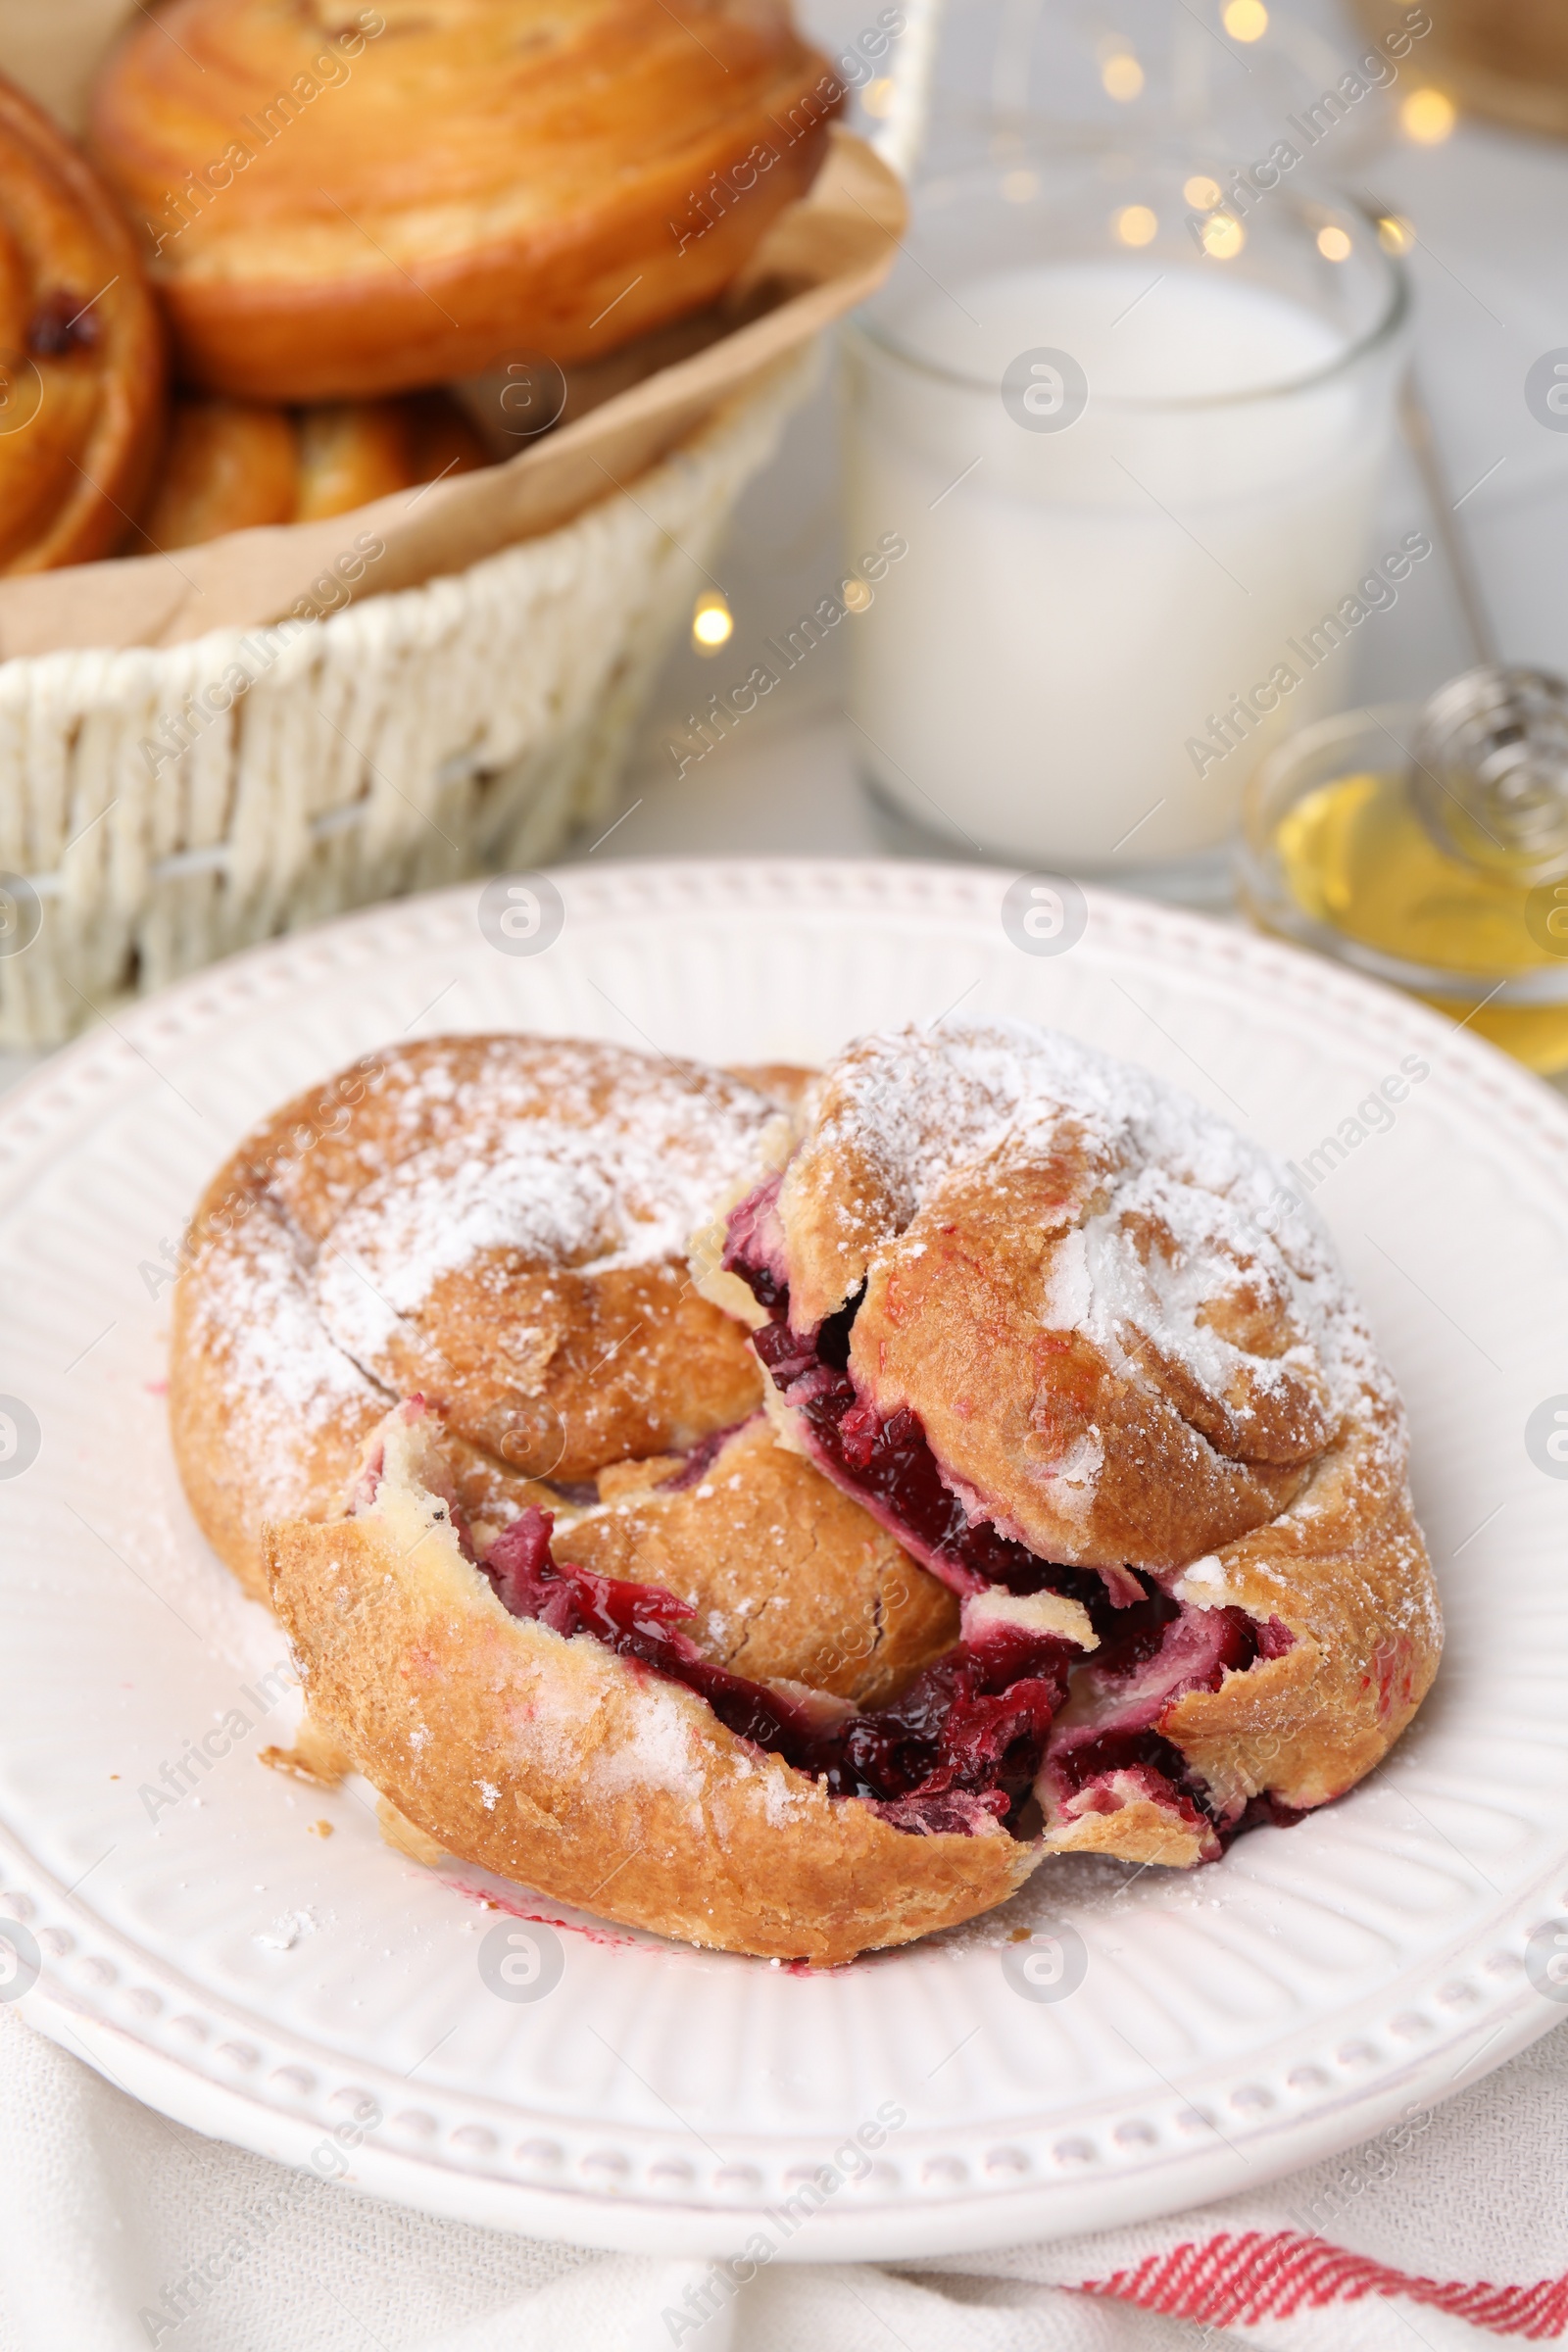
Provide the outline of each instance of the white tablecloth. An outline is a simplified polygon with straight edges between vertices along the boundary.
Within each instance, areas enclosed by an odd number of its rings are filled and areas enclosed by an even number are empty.
[[[1135,2229],[924,2267],[774,2265],[736,2284],[712,2265],[602,2255],[424,2217],[206,2139],[165,2122],[0,2008],[0,2352],[1176,2352],[1207,2341],[1298,2352],[1448,2352],[1498,2338],[1556,2339],[1568,2321],[1568,2027],[1491,2077],[1343,2157],[1238,2199]]]

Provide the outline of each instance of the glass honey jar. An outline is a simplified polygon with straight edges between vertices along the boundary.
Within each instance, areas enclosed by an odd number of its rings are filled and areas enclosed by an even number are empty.
[[[1454,681],[1423,709],[1394,705],[1346,712],[1303,730],[1261,762],[1248,789],[1238,879],[1242,906],[1257,924],[1412,993],[1545,1075],[1568,1068],[1568,694],[1554,679],[1488,668]]]

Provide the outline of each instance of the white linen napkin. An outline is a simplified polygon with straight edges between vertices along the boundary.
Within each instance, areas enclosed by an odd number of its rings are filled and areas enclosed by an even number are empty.
[[[1292,2352],[1448,2352],[1503,2339],[1556,2341],[1568,2327],[1568,2024],[1484,2082],[1346,2155],[1248,2195],[1133,2229],[983,2255],[897,2267],[772,2264],[738,2281],[714,2264],[609,2256],[416,2214],[188,2132],[151,2112],[0,2007],[0,2352],[1220,2352],[1229,2345]]]

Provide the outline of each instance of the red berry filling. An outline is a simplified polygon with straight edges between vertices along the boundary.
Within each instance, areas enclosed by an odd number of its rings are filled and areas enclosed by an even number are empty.
[[[1277,1620],[1261,1626],[1238,1607],[1199,1610],[1168,1597],[1148,1575],[1124,1570],[1117,1576],[1048,1562],[969,1510],[944,1479],[917,1413],[906,1406],[887,1416],[858,1395],[849,1371],[850,1335],[858,1298],[805,1336],[791,1329],[783,1240],[776,1207],[780,1179],[774,1178],[730,1212],[724,1266],[744,1279],[772,1320],[753,1334],[754,1347],[820,1466],[934,1572],[961,1592],[999,1585],[1018,1594],[1050,1590],[1080,1601],[1090,1616],[1101,1646],[1074,1673],[1074,1686],[1095,1701],[1089,1720],[1058,1728],[1050,1740],[1046,1792],[1056,1806],[1074,1799],[1073,1810],[1107,1810],[1143,1793],[1195,1828],[1225,1838],[1260,1819],[1296,1818],[1268,1796],[1253,1800],[1239,1816],[1223,1817],[1176,1746],[1153,1728],[1177,1698],[1194,1690],[1217,1690],[1225,1675],[1285,1652],[1294,1638]]]
[[[897,1701],[877,1710],[824,1723],[819,1711],[779,1691],[737,1676],[704,1658],[680,1626],[693,1607],[667,1591],[599,1574],[551,1554],[552,1514],[530,1505],[502,1532],[481,1566],[503,1603],[514,1616],[535,1619],[567,1639],[587,1633],[620,1655],[698,1692],[729,1730],[824,1783],[830,1794],[872,1799],[897,1828],[919,1833],[973,1829],[986,1813],[1013,1825],[1038,1773],[1054,1717],[1065,1698],[1071,1643],[1004,1624],[987,1628],[925,1670]]]
[[[945,1484],[917,1414],[907,1406],[886,1417],[859,1396],[848,1370],[850,1338],[858,1298],[804,1337],[790,1329],[776,1204],[780,1179],[775,1177],[730,1212],[723,1265],[744,1280],[773,1320],[753,1333],[753,1347],[784,1399],[800,1417],[814,1458],[920,1561],[961,1594],[998,1585],[1018,1594],[1050,1590],[1079,1600],[1089,1611],[1099,1634],[1109,1596],[1104,1579],[1096,1571],[1049,1563],[984,1520],[971,1520],[962,1499]]]
[[[1076,1722],[1057,1726],[1047,1754],[1046,1792],[1054,1807],[1072,1813],[1112,1810],[1129,1795],[1145,1795],[1196,1828],[1208,1824],[1223,1837],[1258,1818],[1277,1818],[1278,1814],[1223,1813],[1175,1746],[1154,1728],[1176,1699],[1193,1690],[1217,1690],[1227,1673],[1246,1671],[1259,1658],[1281,1655],[1293,1638],[1276,1620],[1261,1625],[1236,1607],[1197,1610],[1154,1589],[1145,1602],[1123,1612],[1114,1630],[1074,1677]]]
[[[779,1320],[753,1333],[754,1348],[786,1401],[802,1418],[813,1459],[928,1567],[961,1594],[995,1585],[1021,1594],[1050,1589],[1081,1600],[1092,1614],[1107,1599],[1104,1581],[1098,1573],[1048,1563],[984,1520],[971,1520],[961,1498],[944,1484],[918,1415],[907,1406],[887,1417],[859,1397],[847,1368],[847,1310],[804,1341]],[[842,1338],[844,1362],[835,1361]]]

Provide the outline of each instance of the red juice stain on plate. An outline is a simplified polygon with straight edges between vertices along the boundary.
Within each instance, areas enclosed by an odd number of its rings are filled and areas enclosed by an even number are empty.
[[[592,1927],[527,1908],[522,1899],[503,1892],[473,1886],[455,1877],[440,1875],[440,1884],[481,1907],[534,1924],[547,1925],[564,1933],[576,1933],[590,1942],[611,1947],[637,1948],[641,1941],[637,1936],[599,1927]]]

